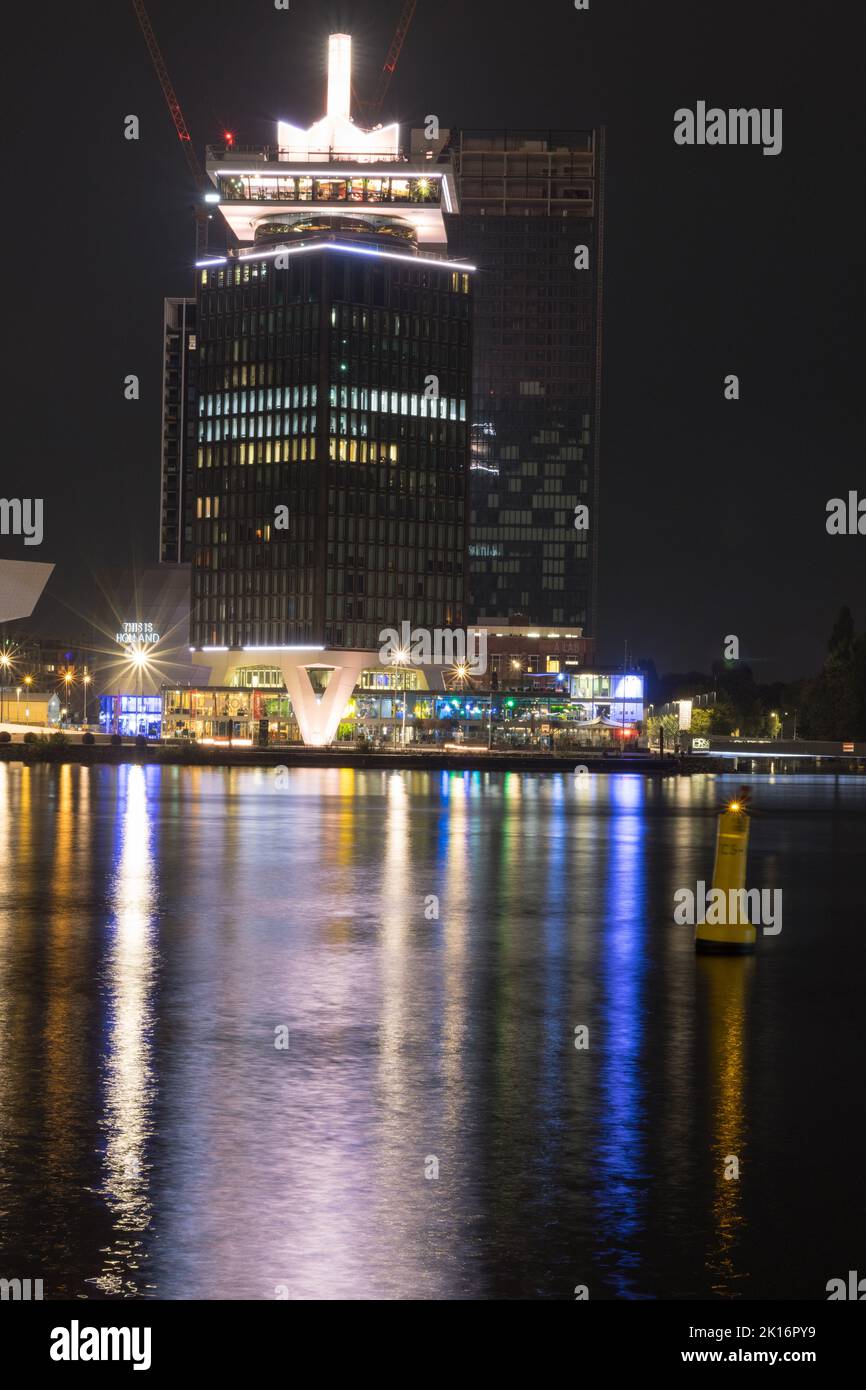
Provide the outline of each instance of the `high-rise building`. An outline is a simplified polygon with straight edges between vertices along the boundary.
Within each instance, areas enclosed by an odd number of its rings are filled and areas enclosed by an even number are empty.
[[[447,258],[444,216],[458,207],[450,162],[413,161],[401,154],[397,125],[364,132],[350,120],[351,38],[338,34],[330,38],[327,115],[307,131],[280,122],[275,147],[230,146],[208,150],[207,169],[219,208],[238,246],[198,263],[197,335],[199,368],[194,496],[191,641],[217,684],[253,666],[282,672],[305,742],[328,742],[361,670],[375,659],[382,631],[405,622],[428,629],[465,625],[471,373],[471,265]]]
[[[171,297],[164,300],[164,327],[161,500],[159,558],[162,563],[188,563],[191,557],[193,508],[193,487],[196,450],[196,418],[198,350],[196,328],[196,305],[194,299]]]
[[[473,620],[577,626],[587,636],[596,637],[596,617],[604,191],[604,131],[445,131],[433,145],[424,131],[413,131],[412,155],[426,154],[433,170],[441,157],[454,165],[460,207],[446,218],[451,254],[469,257],[478,266],[474,297],[474,355],[470,549],[470,610]]]

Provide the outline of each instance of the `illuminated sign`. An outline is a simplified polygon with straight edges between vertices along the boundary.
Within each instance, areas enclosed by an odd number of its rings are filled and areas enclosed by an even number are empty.
[[[156,644],[160,639],[160,634],[155,631],[151,623],[133,622],[125,622],[122,631],[116,634],[116,641],[119,645],[126,646],[134,645],[139,646]]]
[[[613,692],[616,699],[643,700],[643,675],[627,675],[622,677],[613,678]]]

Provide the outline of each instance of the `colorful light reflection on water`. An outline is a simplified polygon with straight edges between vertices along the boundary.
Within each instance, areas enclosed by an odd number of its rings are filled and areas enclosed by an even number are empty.
[[[785,887],[785,929],[750,961],[695,960],[690,931],[672,925],[673,893],[710,870],[720,779],[298,769],[280,791],[268,771],[0,765],[0,1276],[44,1278],[46,1296],[212,1298],[569,1297],[583,1284],[594,1298],[821,1297],[827,1279],[852,1267],[864,1154],[862,1098],[852,1040],[863,951],[859,886],[866,794],[854,781],[757,779],[752,867],[765,887]],[[589,1047],[574,1048],[577,1026],[588,1027]],[[724,1176],[731,1155],[741,1164],[738,1181]],[[808,1105],[808,1128],[822,1144],[802,1147]]]

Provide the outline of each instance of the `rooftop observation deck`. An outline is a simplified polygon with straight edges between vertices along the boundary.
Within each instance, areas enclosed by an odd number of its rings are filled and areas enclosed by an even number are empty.
[[[253,241],[256,227],[264,215],[305,213],[314,208],[338,217],[363,212],[400,218],[413,226],[420,246],[444,245],[446,239],[444,214],[458,210],[457,194],[451,161],[438,162],[392,154],[360,155],[356,152],[293,150],[277,146],[208,146],[206,171],[220,197],[220,210],[240,242]]]

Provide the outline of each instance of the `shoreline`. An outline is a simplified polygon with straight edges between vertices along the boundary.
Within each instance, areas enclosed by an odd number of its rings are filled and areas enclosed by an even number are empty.
[[[585,767],[589,771],[642,771],[667,774],[680,772],[682,764],[675,756],[592,756],[578,751],[567,756],[534,751],[527,752],[478,749],[437,751],[432,749],[414,752],[403,749],[372,751],[336,747],[321,749],[293,746],[281,748],[178,747],[155,744],[141,750],[131,742],[120,746],[71,744],[63,746],[9,744],[0,746],[0,760],[31,765],[42,763],[70,763],[102,765],[139,764],[143,765],[224,768],[333,767],[434,770],[556,771],[574,774],[577,767]],[[721,759],[691,758],[685,763],[689,771],[712,771]]]
[[[736,759],[713,755],[600,755],[577,750],[569,754],[478,749],[368,751],[351,748],[314,749],[295,746],[280,748],[179,747],[156,744],[140,749],[131,742],[123,745],[44,745],[0,744],[0,761],[27,765],[48,764],[179,766],[213,768],[323,767],[383,770],[556,772],[579,776],[577,768],[585,768],[587,773],[622,773],[669,776],[733,772],[739,775],[761,774],[763,768],[747,769],[734,764],[751,761],[747,753]],[[820,766],[788,754],[780,756],[775,775],[866,775],[862,762],[856,758],[822,759]],[[791,770],[783,764],[800,764]]]

